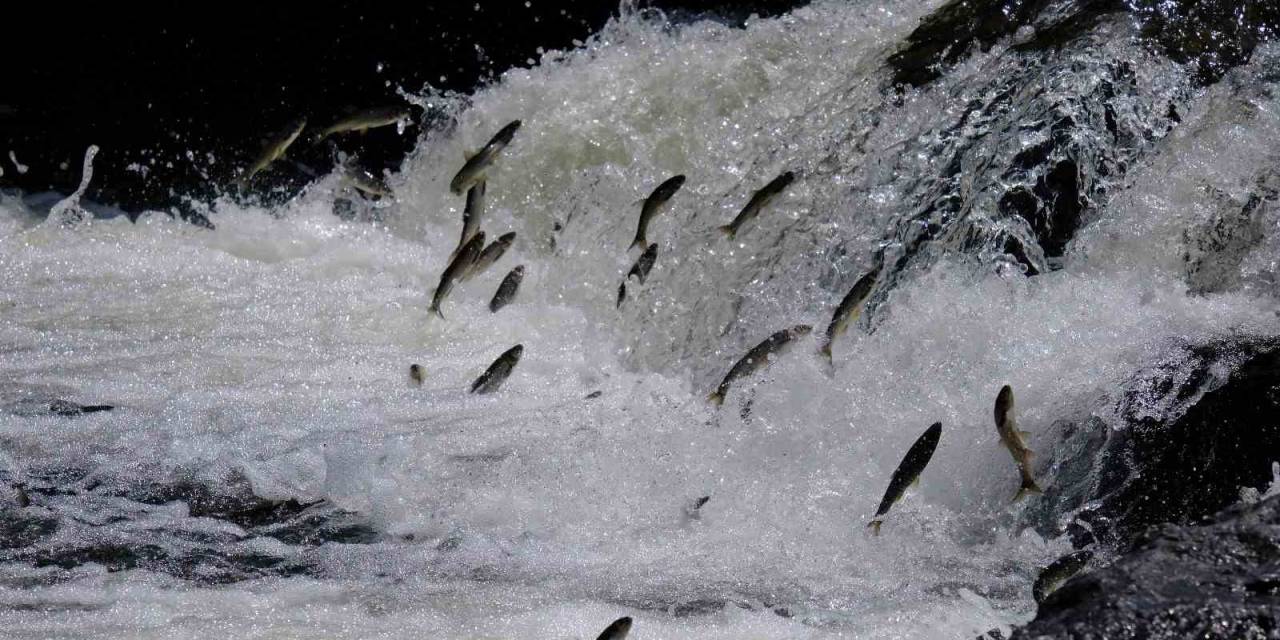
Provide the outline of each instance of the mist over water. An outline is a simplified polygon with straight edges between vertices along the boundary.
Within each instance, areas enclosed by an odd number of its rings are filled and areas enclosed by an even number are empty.
[[[1046,59],[1010,50],[1008,41],[970,57],[927,88],[894,92],[883,61],[939,1],[871,3],[823,2],[737,30],[712,21],[674,24],[629,10],[577,50],[551,53],[470,96],[416,96],[448,111],[457,123],[428,130],[392,182],[394,202],[334,215],[350,203],[336,175],[320,180],[282,207],[249,207],[228,196],[210,205],[213,232],[153,214],[65,223],[0,198],[0,398],[0,474],[31,492],[33,505],[3,520],[15,539],[54,527],[35,546],[7,548],[0,569],[0,623],[13,637],[482,638],[590,638],[619,615],[635,616],[634,638],[961,638],[1030,620],[1035,571],[1071,547],[1010,503],[1019,477],[990,420],[998,388],[1011,383],[1042,486],[1060,482],[1055,419],[1089,413],[1112,425],[1120,384],[1167,352],[1172,339],[1276,332],[1278,52],[1267,47],[1213,88],[1196,90],[1182,68],[1143,49],[1125,18],[1106,21],[1085,45]],[[436,319],[426,307],[459,236],[464,200],[447,189],[463,158],[513,118],[524,124],[488,178],[485,234],[518,233],[514,247],[491,270],[457,287]],[[1000,194],[1041,177],[1018,172],[1018,155],[1046,144],[1070,117],[1070,149],[1091,208],[1075,239],[1046,253],[1032,225],[1008,211]],[[674,173],[689,179],[647,234],[660,247],[653,271],[618,310],[615,291],[640,250],[628,251],[643,197]],[[893,508],[878,539],[865,529],[903,452],[934,420],[943,422],[941,442],[918,487]],[[736,359],[773,332],[803,322],[816,329],[759,375],[737,382],[719,411],[705,399]],[[887,265],[864,320],[836,343],[833,371],[817,353],[832,308],[881,253]],[[292,503],[278,518],[212,517],[189,490]],[[731,241],[718,233],[758,188],[789,169],[799,180]],[[474,397],[466,388],[501,352],[523,343],[523,358],[499,393]],[[74,418],[23,415],[11,409],[52,397],[119,408]],[[516,302],[493,315],[487,305],[503,275],[520,263],[526,273]],[[1221,220],[1264,186],[1262,201],[1247,220]],[[423,387],[409,384],[410,363],[426,368]],[[1005,251],[1010,238],[1027,249],[1020,261]],[[711,497],[694,518],[686,507],[699,496]]]

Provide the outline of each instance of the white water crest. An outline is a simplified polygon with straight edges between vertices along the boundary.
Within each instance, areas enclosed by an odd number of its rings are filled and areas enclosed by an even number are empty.
[[[456,126],[430,130],[392,183],[395,201],[372,224],[334,216],[338,177],[321,180],[288,204],[271,209],[217,201],[212,232],[156,214],[71,227],[38,224],[15,199],[0,202],[0,405],[51,397],[118,408],[74,417],[0,414],[0,468],[32,494],[31,521],[60,523],[36,553],[0,563],[0,628],[14,638],[591,638],[618,616],[635,618],[634,638],[961,638],[1026,622],[1035,612],[1030,589],[1038,569],[1071,548],[1016,526],[1018,473],[990,420],[998,388],[1010,383],[1045,485],[1053,483],[1051,424],[1063,412],[1088,410],[1107,420],[1118,386],[1177,337],[1276,333],[1276,209],[1259,208],[1254,233],[1204,260],[1220,278],[1190,274],[1186,266],[1227,193],[1237,198],[1263,180],[1280,124],[1275,51],[1265,50],[1214,88],[1194,93],[1180,69],[1118,35],[1043,82],[1067,94],[1096,79],[1091,66],[1129,59],[1138,73],[1121,123],[1145,128],[1170,100],[1186,111],[1178,128],[1150,133],[1125,176],[1095,179],[1107,193],[1055,269],[1031,277],[985,242],[938,241],[878,289],[874,318],[841,337],[829,372],[816,339],[843,295],[881,253],[903,256],[946,159],[929,151],[972,143],[968,158],[1003,158],[1038,141],[981,120],[958,126],[961,105],[991,97],[981,79],[1034,71],[1001,46],[971,58],[930,87],[887,98],[885,58],[938,1],[823,2],[736,30],[711,21],[676,26],[628,11],[576,51],[547,53],[534,68],[513,70],[466,100],[424,99],[453,105]],[[465,155],[514,118],[524,123],[489,175],[484,231],[519,235],[499,264],[453,290],[440,321],[426,310],[459,235],[464,200],[447,189]],[[259,498],[319,504],[352,533],[315,540],[196,514],[189,500],[150,487],[234,485],[241,481]],[[616,289],[639,252],[628,252],[643,196],[674,173],[689,179],[647,234],[660,247],[653,273],[616,309]],[[942,439],[918,486],[892,509],[878,538],[865,529],[902,455],[931,422],[942,421]],[[734,361],[773,332],[802,322],[816,329],[759,375],[738,382],[719,411],[705,399]],[[999,215],[981,162],[961,171],[968,238],[1027,231]],[[799,180],[731,242],[717,233],[760,186],[789,169]],[[466,388],[499,354],[522,343],[524,356],[499,393],[471,396]],[[516,302],[493,315],[487,304],[503,275],[521,263],[526,273]],[[102,554],[60,564],[67,548],[127,549],[136,565],[109,571]],[[410,363],[426,368],[422,387],[409,383]],[[1133,28],[1120,19],[1103,27],[1121,35]],[[698,497],[711,496],[694,518],[686,508]]]

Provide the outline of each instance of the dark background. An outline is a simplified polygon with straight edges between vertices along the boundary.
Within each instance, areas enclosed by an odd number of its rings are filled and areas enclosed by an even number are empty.
[[[185,196],[207,197],[254,159],[265,139],[302,114],[315,126],[330,122],[352,109],[403,103],[395,89],[419,92],[426,85],[467,93],[511,67],[539,57],[537,49],[565,49],[597,32],[618,9],[617,1],[501,0],[381,4],[357,2],[293,4],[264,0],[252,6],[220,3],[100,3],[91,7],[23,7],[26,17],[6,21],[7,62],[0,87],[0,188],[16,188],[28,194],[49,190],[69,192],[79,183],[84,152],[90,143],[101,147],[88,197],[132,210],[173,207]],[[647,10],[659,10],[678,20],[707,17],[738,25],[750,15],[773,16],[805,3],[799,0],[699,1],[657,0],[640,3]],[[396,166],[417,139],[386,128],[359,137],[360,161],[374,169]],[[290,166],[273,167],[271,179],[288,182]],[[30,170],[20,175],[9,158],[10,151]],[[133,162],[147,166],[147,175],[125,168]],[[324,162],[312,156],[307,164]]]

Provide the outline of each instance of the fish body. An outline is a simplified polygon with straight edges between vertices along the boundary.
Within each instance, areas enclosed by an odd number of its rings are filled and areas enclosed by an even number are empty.
[[[760,212],[789,186],[795,180],[795,173],[787,171],[777,177],[753,194],[745,206],[730,224],[720,227],[720,230],[732,239],[743,225],[758,216]]]
[[[643,284],[655,263],[658,246],[656,242],[649,245],[629,271],[628,278],[633,276],[637,278],[640,283]]]
[[[1085,567],[1092,559],[1093,555],[1091,551],[1084,549],[1066,555],[1053,562],[1041,571],[1033,586],[1033,595],[1036,602],[1041,603],[1064,582],[1072,577]]]
[[[501,152],[510,142],[521,125],[521,120],[514,120],[506,125],[477,153],[469,157],[450,183],[450,189],[455,195],[460,195],[472,185],[483,178],[486,172]]]
[[[19,486],[15,486],[15,503],[20,508],[26,508],[30,506],[31,502],[29,496],[23,487]]]
[[[516,296],[524,274],[524,265],[519,265],[510,271],[503,279],[489,305],[491,312],[495,313],[502,308],[509,304]]]
[[[1023,436],[1028,434],[1017,429],[1016,421],[1013,416],[1014,402],[1013,394],[1010,385],[1004,385],[999,392],[994,407],[994,417],[1001,444],[1007,448],[1018,466],[1021,478],[1021,485],[1014,498],[1015,503],[1028,493],[1043,493],[1034,478],[1031,466],[1032,451],[1024,444]]]
[[[485,248],[464,272],[461,279],[467,280],[485,271],[502,257],[517,237],[515,232],[509,232],[499,237]]]
[[[463,215],[463,227],[460,239],[457,247],[454,251],[454,256],[479,229],[483,212],[486,183],[483,179],[478,181],[469,188],[467,192]]]
[[[490,366],[471,386],[471,393],[486,394],[497,391],[509,376],[521,357],[523,349],[522,345],[518,344],[502,354]]]
[[[236,182],[242,186],[246,184],[258,173],[275,161],[283,157],[285,153],[306,127],[307,122],[306,118],[300,118],[290,124],[287,129],[269,140],[256,160]]]
[[[410,115],[409,107],[401,106],[380,107],[364,110],[338,120],[331,125],[315,135],[312,140],[313,144],[322,141],[332,135],[350,132],[363,132],[369,129],[393,125],[406,121]]]
[[[610,624],[597,638],[597,640],[624,640],[631,629],[632,625],[632,618],[628,617],[622,617]]]
[[[930,460],[940,439],[941,429],[941,422],[935,422],[912,445],[895,471],[872,521],[867,526],[873,529],[874,534],[878,536],[883,519],[892,507],[905,493],[908,487],[915,483]]]
[[[643,285],[656,260],[657,248],[657,242],[649,245],[633,265],[623,283],[620,284],[618,293],[617,306],[619,309],[626,298],[626,280],[634,276]]]
[[[411,364],[409,370],[410,379],[415,385],[420,386],[423,384],[425,377],[425,372],[422,366],[418,364]]]
[[[771,357],[782,353],[794,339],[809,334],[813,328],[807,325],[799,325],[776,332],[754,347],[731,368],[715,391],[709,396],[709,400],[718,406],[722,404],[733,382],[738,379],[748,376],[766,366],[770,361]]]
[[[645,200],[642,206],[636,235],[630,248],[649,245],[646,238],[647,228],[652,219],[667,209],[669,201],[686,181],[685,175],[676,175],[662,182]]]
[[[441,309],[442,303],[451,291],[455,283],[460,280],[464,272],[479,256],[484,243],[485,234],[481,231],[475,234],[457,253],[442,275],[435,291],[431,306],[429,310],[444,319]]]
[[[832,360],[832,347],[834,340],[845,333],[850,325],[858,319],[861,313],[863,304],[875,286],[879,271],[878,267],[861,277],[839,303],[827,328],[822,352],[830,364]]]
[[[343,174],[343,182],[360,192],[371,196],[386,197],[392,194],[390,187],[384,181],[365,169],[359,168],[349,168]]]

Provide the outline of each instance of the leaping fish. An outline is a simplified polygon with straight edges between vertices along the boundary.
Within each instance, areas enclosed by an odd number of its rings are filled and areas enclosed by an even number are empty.
[[[499,356],[490,366],[471,386],[471,393],[486,394],[497,391],[509,376],[521,357],[523,349],[522,345],[518,344]]]
[[[461,280],[468,280],[482,273],[499,260],[513,243],[516,237],[516,232],[509,232],[500,236],[482,251],[462,275]]]
[[[1024,444],[1023,436],[1028,434],[1018,430],[1013,416],[1014,400],[1010,385],[1004,385],[999,392],[994,406],[994,418],[1001,442],[1009,451],[1018,466],[1021,477],[1021,485],[1014,498],[1015,503],[1027,493],[1043,493],[1033,477],[1030,460],[1034,453]]]
[[[598,636],[596,640],[624,640],[631,629],[632,625],[632,618],[628,617],[623,617],[616,620],[612,623]]]
[[[832,347],[834,340],[845,333],[850,325],[857,320],[861,313],[863,304],[875,286],[879,271],[877,267],[860,278],[840,302],[833,314],[832,319],[826,331],[825,341],[821,350],[823,355],[827,358],[828,363],[832,363]]]
[[[483,178],[486,171],[496,159],[501,152],[510,142],[521,125],[521,120],[515,120],[503,127],[478,153],[469,157],[450,183],[450,189],[455,195],[460,195],[468,188]]]
[[[901,499],[908,487],[916,483],[920,475],[930,460],[940,439],[942,422],[935,422],[912,445],[895,471],[872,521],[867,526],[873,529],[873,534],[878,536],[884,517],[896,502]]]
[[[283,157],[286,151],[294,142],[305,128],[307,123],[306,118],[300,118],[291,123],[287,129],[270,139],[255,161],[235,183],[240,186],[246,185],[255,175],[263,170],[275,161]]]
[[[407,121],[410,115],[410,108],[403,106],[393,106],[389,107],[376,107],[357,112],[338,120],[331,125],[315,135],[312,140],[313,145],[320,142],[332,135],[350,132],[364,132],[369,129],[393,125]]]
[[[482,178],[468,189],[463,214],[463,227],[461,236],[458,244],[454,251],[454,256],[479,229],[483,212],[486,183]]]
[[[517,293],[523,278],[524,272],[524,265],[518,265],[507,274],[502,281],[499,286],[489,305],[491,313],[495,313],[513,301]]]
[[[429,310],[443,319],[441,305],[456,283],[462,278],[463,274],[480,255],[484,243],[485,233],[481,231],[476,233],[460,251],[455,256],[442,275],[435,291],[431,306]]]
[[[1033,586],[1033,596],[1036,603],[1041,603],[1064,582],[1072,577],[1085,567],[1092,559],[1093,555],[1091,551],[1085,549],[1070,553],[1056,560],[1041,571]]]
[[[657,248],[657,242],[649,245],[629,271],[626,277],[619,287],[619,291],[617,299],[617,306],[619,309],[626,298],[626,281],[635,276],[642,285],[644,283],[656,260]]]
[[[676,175],[660,183],[645,200],[642,206],[636,235],[629,249],[638,246],[645,246],[649,244],[646,235],[648,226],[652,219],[667,209],[667,205],[676,192],[680,189],[686,180],[685,175]]]
[[[733,366],[713,393],[707,398],[718,406],[722,405],[733,381],[751,374],[765,367],[771,360],[773,356],[780,355],[792,341],[810,333],[812,329],[810,325],[799,325],[776,332],[753,348]]]
[[[760,212],[789,186],[795,180],[795,173],[787,171],[777,177],[753,194],[748,202],[734,220],[727,225],[718,228],[732,239],[743,225],[758,216]]]

